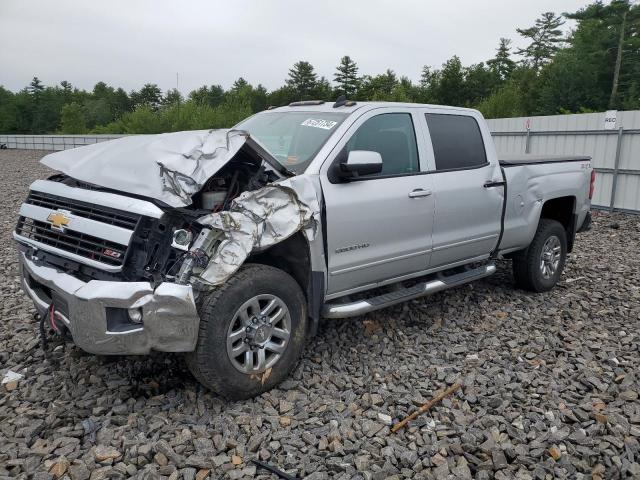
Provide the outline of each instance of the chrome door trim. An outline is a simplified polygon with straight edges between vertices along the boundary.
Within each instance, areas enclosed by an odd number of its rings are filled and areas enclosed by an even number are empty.
[[[483,241],[499,237],[499,234],[493,234],[491,235],[483,236],[452,243],[445,245],[438,246],[433,248],[433,251],[440,251],[459,246],[472,243]]]
[[[330,272],[330,275],[337,275],[354,271],[374,266],[376,266],[392,262],[426,254],[430,253],[433,249],[428,249],[394,257],[367,263],[345,268],[337,270]]]

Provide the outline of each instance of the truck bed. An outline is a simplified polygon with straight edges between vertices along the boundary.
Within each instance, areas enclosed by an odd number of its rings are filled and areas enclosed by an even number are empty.
[[[499,162],[501,166],[510,166],[551,163],[590,161],[591,157],[584,155],[550,155],[528,154],[509,154],[507,155],[499,155]]]
[[[569,156],[565,155],[527,155],[507,155],[499,159],[507,182],[507,196],[503,237],[500,248],[503,253],[525,248],[532,239],[540,217],[542,206],[547,198],[575,197],[578,227],[582,224],[590,207],[588,196],[591,170],[589,166],[591,157],[582,155]]]

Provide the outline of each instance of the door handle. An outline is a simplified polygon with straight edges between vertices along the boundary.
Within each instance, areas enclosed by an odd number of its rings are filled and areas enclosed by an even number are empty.
[[[494,180],[490,180],[486,182],[485,182],[483,186],[485,188],[491,188],[495,187],[504,186],[505,184],[505,182],[501,180],[499,181]]]
[[[431,190],[420,189],[416,189],[408,193],[409,198],[414,198],[430,196],[432,194]]]

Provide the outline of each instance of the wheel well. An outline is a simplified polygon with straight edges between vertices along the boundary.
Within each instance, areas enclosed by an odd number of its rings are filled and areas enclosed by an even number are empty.
[[[572,252],[575,234],[575,216],[574,211],[576,198],[572,196],[566,196],[547,200],[543,205],[541,213],[541,218],[556,220],[563,225],[567,234],[567,242],[568,252]]]
[[[265,251],[250,256],[247,262],[268,265],[282,270],[291,275],[301,288],[307,301],[308,313],[311,320],[309,327],[309,334],[314,335],[317,330],[323,297],[323,278],[319,279],[315,272],[311,272],[311,263],[309,242],[301,231]]]
[[[293,277],[300,286],[306,297],[309,280],[310,268],[310,257],[309,246],[307,241],[302,233],[298,232],[287,239],[273,246],[267,250],[250,256],[247,262],[264,264],[278,268],[286,272]]]

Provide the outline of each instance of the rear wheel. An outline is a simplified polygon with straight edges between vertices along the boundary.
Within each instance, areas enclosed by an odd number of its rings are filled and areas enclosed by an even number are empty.
[[[566,260],[567,247],[566,232],[563,226],[558,221],[542,218],[539,223],[536,233],[529,247],[513,257],[513,269],[516,286],[523,289],[536,292],[544,292],[552,289],[560,279]]]
[[[295,366],[305,343],[307,319],[305,298],[300,287],[293,278],[281,270],[263,265],[250,264],[243,267],[223,285],[203,298],[199,310],[201,319],[199,336],[195,351],[187,355],[187,363],[194,376],[205,386],[228,399],[243,399],[252,397],[271,389],[285,379]]]

